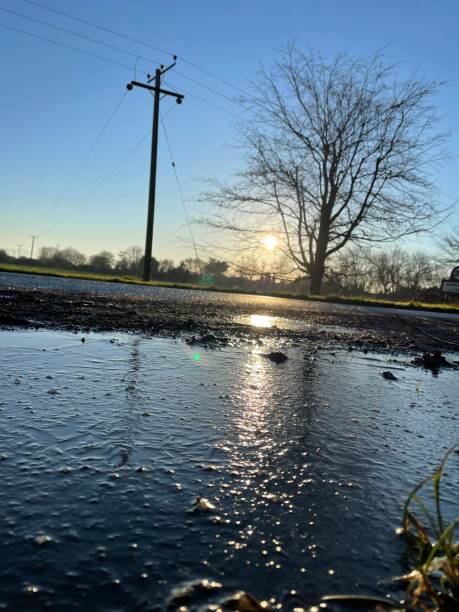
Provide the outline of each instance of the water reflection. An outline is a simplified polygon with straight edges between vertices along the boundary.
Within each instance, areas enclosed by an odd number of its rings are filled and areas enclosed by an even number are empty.
[[[251,314],[250,319],[250,325],[254,327],[263,328],[268,328],[272,327],[272,317],[264,315]]]

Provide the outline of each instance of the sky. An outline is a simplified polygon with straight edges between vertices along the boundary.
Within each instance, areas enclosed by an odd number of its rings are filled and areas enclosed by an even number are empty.
[[[330,0],[321,3],[316,0],[174,0],[36,0],[42,6],[23,0],[0,0],[1,8],[78,33],[80,38],[0,9],[0,32],[1,93],[0,100],[0,246],[13,254],[30,253],[31,235],[36,234],[36,250],[43,246],[75,247],[88,255],[105,249],[117,253],[131,245],[144,245],[148,192],[152,96],[139,88],[127,93],[126,84],[136,77],[141,81],[161,63],[170,64],[172,54],[178,54],[177,66],[167,74],[167,86],[185,94],[184,104],[178,106],[172,98],[162,99],[161,110],[187,212],[181,200],[164,132],[160,130],[157,192],[153,255],[159,259],[168,258],[178,261],[193,254],[186,216],[199,217],[200,177],[227,178],[238,166],[238,151],[234,148],[237,118],[242,110],[236,99],[241,90],[248,91],[261,65],[271,67],[279,50],[293,40],[299,49],[314,48],[329,56],[341,51],[368,56],[383,48],[389,58],[399,63],[402,77],[418,71],[421,76],[448,81],[437,101],[443,117],[441,127],[452,132],[448,147],[454,159],[440,168],[437,179],[443,204],[451,204],[459,194],[458,154],[459,150],[459,53],[459,2],[455,0]],[[128,36],[129,40],[42,8],[52,8]],[[408,247],[434,244],[434,236],[407,242]],[[459,220],[458,208],[440,231]],[[97,44],[80,36],[88,37],[123,50]],[[60,45],[67,45],[100,57],[94,57]],[[168,53],[134,42],[143,41]],[[201,229],[194,229],[199,243]],[[62,44],[52,44],[43,37]]]

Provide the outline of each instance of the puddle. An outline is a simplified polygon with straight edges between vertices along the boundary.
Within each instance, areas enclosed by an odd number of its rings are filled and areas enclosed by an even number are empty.
[[[300,605],[288,592],[297,591],[309,605],[326,593],[346,592],[400,595],[390,578],[403,572],[403,543],[393,534],[401,519],[401,506],[410,489],[438,465],[446,449],[458,440],[458,372],[444,370],[436,378],[430,373],[395,362],[397,382],[383,379],[380,372],[391,367],[388,355],[309,351],[304,347],[284,347],[290,359],[278,366],[259,355],[253,346],[207,350],[173,340],[124,335],[88,334],[82,343],[81,336],[62,332],[0,332],[1,395],[0,400],[0,540],[3,552],[0,562],[0,607],[75,610],[161,610],[172,592],[186,582],[207,580],[218,585],[218,597],[242,589],[289,610]],[[456,511],[459,456],[453,455],[443,491],[446,514]],[[215,601],[213,592],[205,593],[204,601]]]

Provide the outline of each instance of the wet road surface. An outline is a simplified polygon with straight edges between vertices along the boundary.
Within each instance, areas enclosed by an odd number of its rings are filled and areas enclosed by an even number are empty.
[[[259,328],[273,336],[333,341],[346,345],[356,344],[370,348],[420,351],[438,348],[438,344],[412,327],[412,322],[424,332],[449,343],[456,342],[459,348],[459,315],[355,306],[260,296],[171,289],[20,274],[0,273],[0,327],[43,327],[87,331],[127,331],[158,335],[201,334],[211,331],[218,334],[232,336],[257,335]]]
[[[394,534],[401,521],[401,506],[411,488],[438,465],[446,449],[458,440],[458,371],[442,370],[437,377],[386,354],[318,350],[309,342],[271,346],[272,339],[212,350],[178,340],[118,334],[79,335],[65,332],[0,331],[1,396],[0,401],[0,543],[0,607],[17,610],[164,610],[173,590],[190,580],[207,579],[221,585],[186,602],[192,610],[242,588],[284,610],[315,603],[322,594],[341,592],[401,595],[391,578],[403,572],[403,542]],[[459,455],[453,456],[443,491],[446,514],[458,511]],[[278,366],[261,354],[280,347],[290,358]],[[384,380],[381,370],[391,370],[399,380]],[[197,496],[204,499],[196,511]]]

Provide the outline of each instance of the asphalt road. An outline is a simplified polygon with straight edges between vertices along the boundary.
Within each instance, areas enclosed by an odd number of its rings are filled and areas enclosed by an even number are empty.
[[[451,348],[451,342],[459,344],[459,315],[352,305],[325,303],[282,298],[166,288],[9,273],[0,273],[0,324],[90,330],[140,331],[153,334],[186,332],[197,334],[210,332],[228,335],[265,334],[338,340],[342,343],[355,343],[377,348],[428,349],[439,345],[414,329],[410,323],[445,342],[445,346]]]

